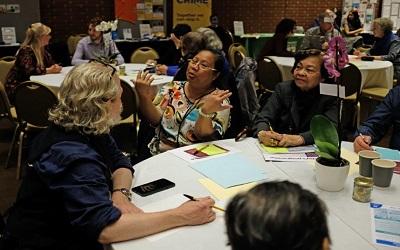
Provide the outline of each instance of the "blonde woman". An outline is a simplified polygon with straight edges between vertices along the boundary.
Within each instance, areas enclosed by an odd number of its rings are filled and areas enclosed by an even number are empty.
[[[102,244],[106,244],[138,238],[180,226],[204,224],[215,220],[215,213],[212,209],[214,202],[210,197],[200,198],[196,201],[188,201],[176,208],[158,212],[146,213],[134,205],[130,192],[134,171],[128,158],[123,155],[109,133],[110,127],[120,119],[122,90],[116,69],[111,66],[98,63],[86,63],[75,67],[66,75],[59,92],[59,104],[50,111],[50,119],[53,123],[34,140],[28,159],[32,167],[27,168],[17,199],[7,219],[5,239],[12,246],[5,249],[103,249]]]
[[[61,71],[62,67],[54,63],[50,54],[46,51],[45,46],[47,46],[51,37],[51,29],[47,26],[41,23],[35,23],[30,25],[26,31],[25,39],[17,53],[15,63],[8,74],[5,85],[8,96],[11,102],[14,102],[15,87],[20,83],[29,80],[30,75],[35,75],[57,73]]]

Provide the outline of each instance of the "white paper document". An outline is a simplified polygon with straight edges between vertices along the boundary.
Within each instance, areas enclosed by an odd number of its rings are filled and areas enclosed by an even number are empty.
[[[320,83],[320,94],[325,95],[333,96],[337,96],[337,85],[333,84]],[[339,97],[344,98],[345,98],[345,87],[343,86],[339,86]]]
[[[387,206],[382,204],[376,203],[370,203],[371,212],[372,230],[372,237],[375,244],[400,248],[400,207]]]
[[[319,157],[318,156],[315,152],[316,148],[312,145],[308,146],[292,147],[285,148],[281,147],[267,147],[263,145],[262,146],[259,142],[255,142],[262,153],[265,161],[299,161],[314,160]]]
[[[239,36],[244,35],[244,30],[243,21],[234,21],[234,34],[235,36]]]

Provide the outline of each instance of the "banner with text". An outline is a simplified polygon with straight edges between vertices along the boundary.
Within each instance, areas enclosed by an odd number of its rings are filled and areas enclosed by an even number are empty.
[[[206,27],[210,25],[209,20],[210,15],[211,17],[212,7],[212,0],[173,0],[173,26],[177,25],[175,24],[185,23],[191,26],[193,30],[195,30],[200,27]]]

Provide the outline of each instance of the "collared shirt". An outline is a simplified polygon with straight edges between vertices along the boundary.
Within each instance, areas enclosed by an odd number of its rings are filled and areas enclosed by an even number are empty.
[[[99,44],[92,41],[88,35],[79,41],[71,62],[72,65],[77,65],[81,64],[86,63],[91,59],[95,59],[99,57],[108,57],[114,54],[118,53],[116,59],[119,65],[124,63],[124,60],[119,51],[114,41],[109,39],[109,44],[107,47],[104,40]]]

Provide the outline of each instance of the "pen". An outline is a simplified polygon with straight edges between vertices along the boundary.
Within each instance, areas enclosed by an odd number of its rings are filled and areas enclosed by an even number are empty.
[[[271,122],[268,122],[269,126],[269,130],[272,132],[274,132],[274,131],[270,123]]]
[[[198,201],[192,196],[187,194],[183,194],[183,196],[184,196],[190,200],[193,201]],[[224,212],[226,211],[222,208],[216,206],[212,206],[212,208],[219,210],[223,212]]]
[[[239,141],[243,138],[247,136],[248,129],[246,126],[235,138],[235,142]]]

